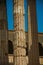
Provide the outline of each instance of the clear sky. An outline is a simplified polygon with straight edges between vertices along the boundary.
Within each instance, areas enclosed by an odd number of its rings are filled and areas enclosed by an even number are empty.
[[[13,30],[14,29],[13,26],[14,25],[13,22],[13,0],[6,0],[7,12],[7,16],[8,24],[8,28],[9,30]]]
[[[36,6],[37,18],[38,28],[38,32],[43,32],[43,0],[36,0]],[[13,22],[14,24],[13,17],[13,0],[6,0],[7,8],[7,16],[8,24],[8,28],[9,30],[13,30],[14,29],[13,24],[14,26]],[[24,0],[25,12],[25,31],[29,30],[28,29],[28,25],[26,24],[28,24],[27,20],[28,22],[27,16],[28,12],[27,14],[27,5],[26,0]]]
[[[36,0],[36,6],[37,16],[38,28],[38,32],[43,32],[43,0]]]

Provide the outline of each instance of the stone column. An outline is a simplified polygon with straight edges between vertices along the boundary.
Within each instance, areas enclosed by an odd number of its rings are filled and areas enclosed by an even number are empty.
[[[29,0],[28,3],[28,26],[29,28],[28,33],[29,37],[28,35],[29,39],[28,47],[28,51],[29,57],[28,55],[29,59],[29,65],[39,65],[39,54],[38,41],[38,34],[37,27],[38,29],[37,25],[36,14],[36,0]]]
[[[8,29],[7,31],[7,27],[6,14],[6,10],[4,0],[0,0],[1,4],[0,5],[0,65],[8,65],[8,40],[7,33]]]
[[[14,65],[26,65],[26,52],[25,48],[26,48],[25,38],[24,25],[24,0],[14,0],[14,27],[15,31],[14,36]]]

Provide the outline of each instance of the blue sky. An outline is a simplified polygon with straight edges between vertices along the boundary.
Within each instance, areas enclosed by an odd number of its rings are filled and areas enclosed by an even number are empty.
[[[38,32],[43,32],[43,0],[36,0],[36,8],[37,16],[38,28]]]
[[[7,11],[7,15],[8,27],[9,30],[13,30],[14,29],[13,26],[14,25],[13,22],[13,2],[12,4],[13,0],[6,0]]]
[[[36,0],[36,6],[37,18],[38,28],[38,32],[43,32],[43,0]],[[14,29],[13,24],[14,26],[13,14],[13,0],[6,0],[7,10],[7,16],[8,24],[8,28],[9,30],[13,30]],[[26,0],[25,0],[25,4],[24,2],[25,8],[25,31],[29,30],[28,29],[28,25],[26,24],[28,24],[27,20],[28,22],[27,16],[28,12],[27,14],[27,5]]]

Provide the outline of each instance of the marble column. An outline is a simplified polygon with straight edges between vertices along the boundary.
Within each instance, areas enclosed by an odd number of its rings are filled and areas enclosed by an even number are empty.
[[[26,47],[25,38],[24,25],[24,0],[14,0],[14,27],[15,31],[14,36],[14,46],[13,44],[14,48],[14,65],[26,65],[26,48],[25,50]]]
[[[29,28],[28,33],[29,42],[28,45],[28,51],[29,63],[28,65],[39,65],[39,53],[38,40],[38,30],[36,29],[38,29],[37,25],[36,12],[36,0],[28,0],[28,28],[29,26],[28,30]]]
[[[8,33],[7,26],[6,13],[6,9],[4,0],[0,0],[1,4],[0,5],[0,65],[8,65],[8,42],[7,31]]]

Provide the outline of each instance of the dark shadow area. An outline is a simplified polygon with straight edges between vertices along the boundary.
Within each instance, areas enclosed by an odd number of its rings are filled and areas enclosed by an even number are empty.
[[[43,48],[41,43],[39,41],[38,45],[39,43],[39,56],[43,56]]]
[[[6,0],[0,0],[0,6],[2,4],[6,4]]]
[[[28,56],[28,43],[26,43],[26,47],[27,45],[26,50],[26,56]]]
[[[13,45],[12,41],[8,40],[8,54],[13,54]]]

